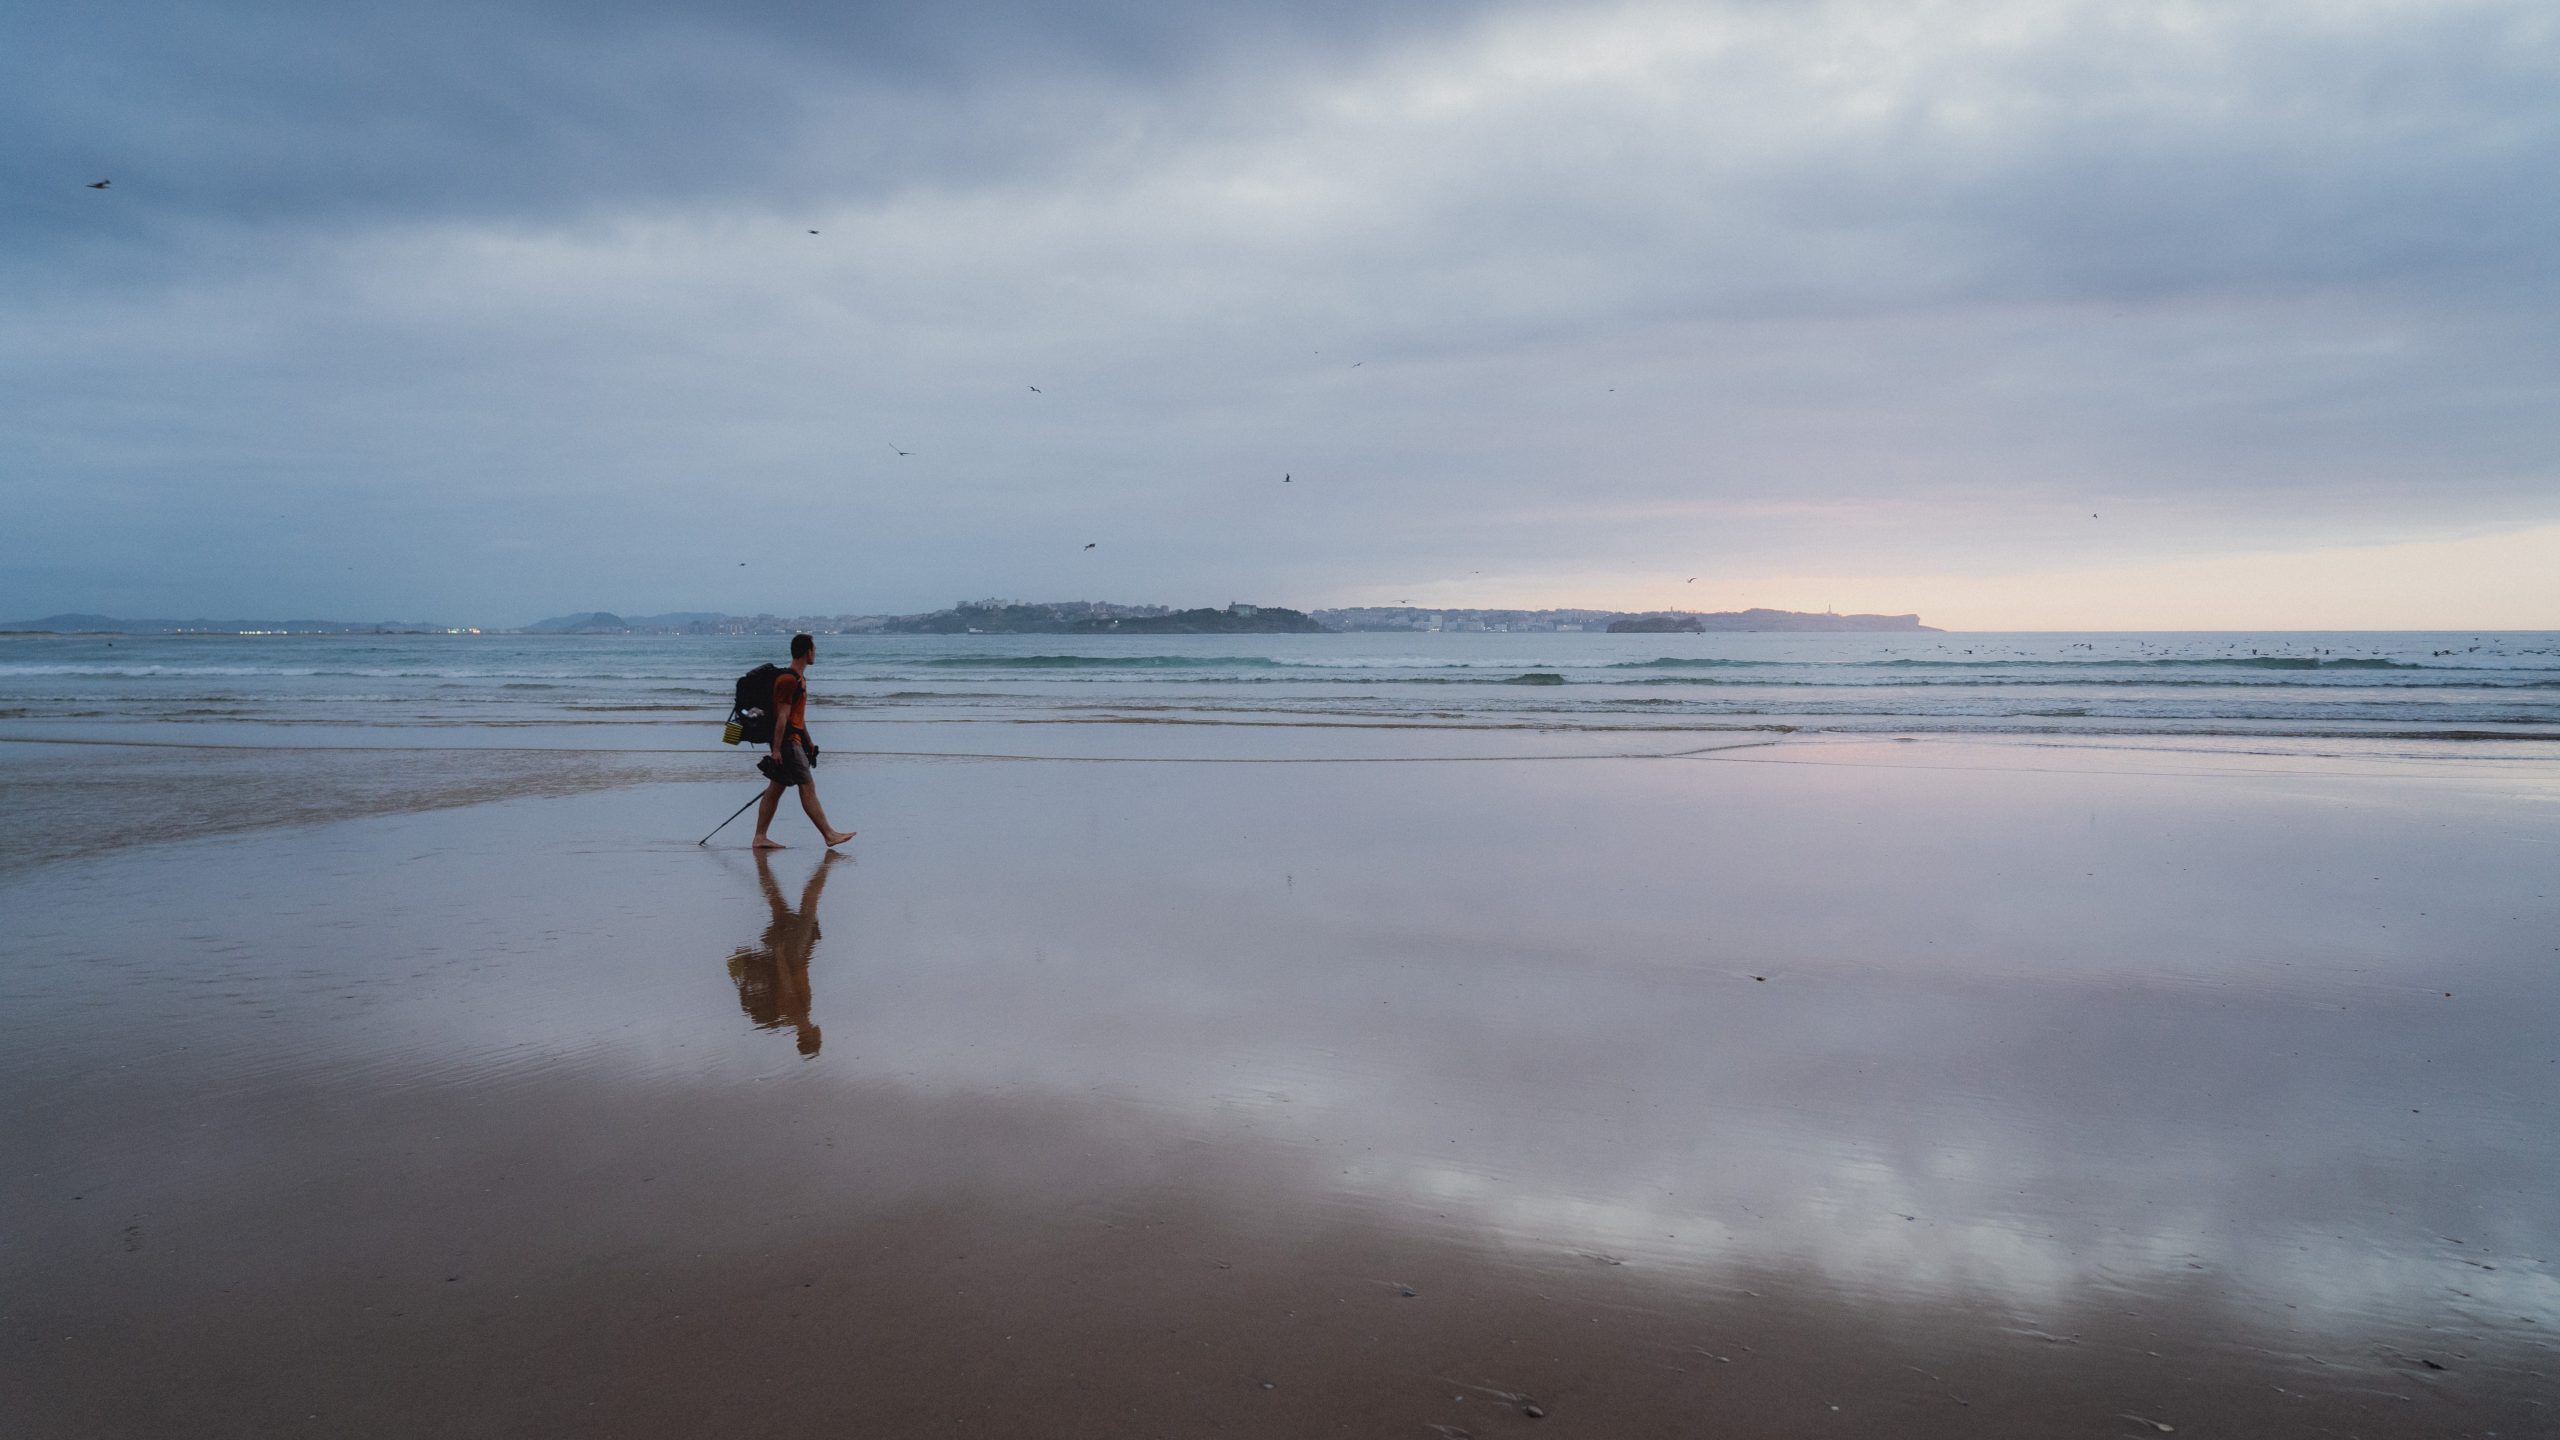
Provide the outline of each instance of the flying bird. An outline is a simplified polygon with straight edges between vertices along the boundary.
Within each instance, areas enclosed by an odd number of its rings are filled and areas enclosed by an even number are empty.
[[[806,232],[813,236],[820,234],[819,230],[812,229]]]
[[[1366,362],[1354,362],[1353,366],[1349,368],[1361,368]]]
[[[1693,583],[1697,577],[1689,577],[1684,583]]]
[[[1083,546],[1083,549],[1090,550],[1096,547],[1096,542],[1089,542]]]
[[[1046,393],[1040,390],[1040,388],[1035,385],[1027,387],[1034,393]]]
[[[1284,472],[1284,483],[1292,483],[1292,474]]]
[[[91,183],[85,187],[100,190],[104,190],[110,188],[111,184],[111,180],[103,179],[97,182]]]
[[[907,456],[913,452],[908,452],[895,446],[894,442],[890,442],[894,453],[900,456]]]

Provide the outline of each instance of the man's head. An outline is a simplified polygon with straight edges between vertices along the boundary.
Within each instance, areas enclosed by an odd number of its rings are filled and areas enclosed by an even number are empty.
[[[793,636],[790,642],[790,654],[795,665],[805,664],[814,658],[814,639],[810,634],[802,633]]]

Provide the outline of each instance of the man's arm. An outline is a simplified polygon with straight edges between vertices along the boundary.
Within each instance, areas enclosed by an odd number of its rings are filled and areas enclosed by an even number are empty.
[[[788,743],[795,732],[805,736],[806,681],[790,676],[777,683],[779,688],[788,688],[790,699],[778,702],[771,748],[776,759],[780,760],[783,746]]]

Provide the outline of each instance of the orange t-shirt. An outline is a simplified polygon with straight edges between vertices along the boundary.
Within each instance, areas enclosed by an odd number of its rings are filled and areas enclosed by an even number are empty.
[[[778,740],[788,741],[796,734],[805,737],[805,685],[798,673],[785,669],[774,681],[776,736]]]

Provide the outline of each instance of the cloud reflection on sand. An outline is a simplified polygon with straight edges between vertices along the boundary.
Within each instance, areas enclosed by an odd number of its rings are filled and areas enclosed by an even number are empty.
[[[2504,1355],[2560,1319],[2549,1207],[2560,1157],[2537,1121],[2552,1101],[2549,889],[2516,865],[2549,808],[2534,786],[2307,773],[2043,774],[1669,761],[1570,767],[1165,767],[1103,784],[1089,766],[871,765],[849,770],[863,849],[835,867],[807,992],[825,997],[826,1044],[814,1062],[778,1045],[715,958],[765,945],[778,914],[817,917],[816,856],[706,855],[662,833],[713,791],[686,785],[512,804],[133,854],[12,888],[15,1082],[58,1097],[92,1083],[116,1127],[75,1127],[59,1108],[19,1114],[10,1145],[54,1167],[104,1169],[204,1215],[272,1207],[307,1138],[277,1123],[318,1103],[432,1135],[440,1183],[530,1167],[621,1246],[685,1248],[698,1240],[609,1177],[635,1165],[747,1208],[749,1244],[835,1246],[915,1211],[1113,1218],[1181,1200],[1221,1245],[1248,1231],[1285,1250],[1351,1225],[1388,1247],[1453,1247],[1544,1286],[1555,1271],[1607,1271],[1652,1297],[1715,1297],[1768,1276],[1876,1305],[1942,1307],[1984,1347],[2114,1307],[2161,1326],[2203,1285],[2221,1325],[2355,1353],[2435,1329]],[[539,1272],[585,1253],[574,1245],[511,1261]],[[221,1179],[169,1161],[216,1145]],[[1066,1261],[1016,1249],[1025,1274]]]

